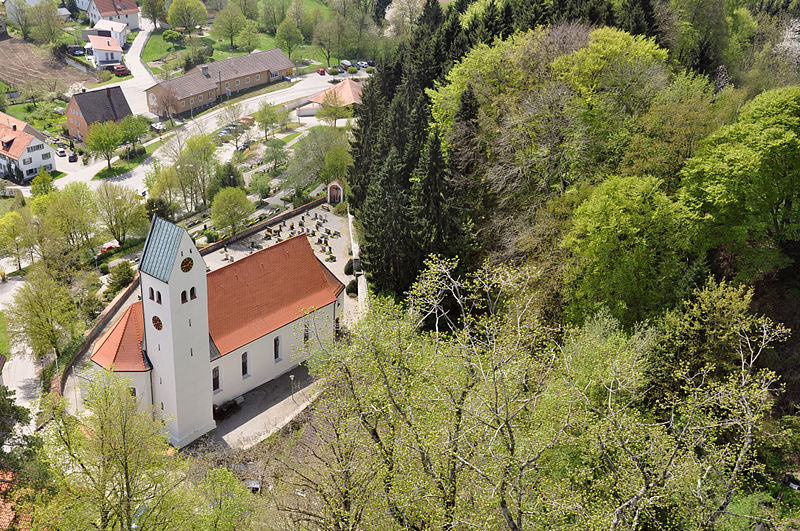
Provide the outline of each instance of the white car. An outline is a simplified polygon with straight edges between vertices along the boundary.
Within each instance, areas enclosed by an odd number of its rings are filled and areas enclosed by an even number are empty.
[[[57,156],[64,157],[62,156],[66,156],[66,150],[63,148],[57,148],[55,152]]]
[[[358,67],[362,69],[364,69],[368,67],[369,66],[367,62],[365,61],[358,61],[357,64]]]

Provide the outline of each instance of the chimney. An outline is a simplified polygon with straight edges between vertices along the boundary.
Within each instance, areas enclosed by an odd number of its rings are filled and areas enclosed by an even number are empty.
[[[208,65],[201,65],[200,68],[203,75],[203,76],[208,77],[210,77],[208,70]]]
[[[17,126],[16,124],[12,124],[12,131],[16,131],[17,130]]]
[[[86,88],[84,87],[82,87],[81,92],[84,93],[86,92]]]

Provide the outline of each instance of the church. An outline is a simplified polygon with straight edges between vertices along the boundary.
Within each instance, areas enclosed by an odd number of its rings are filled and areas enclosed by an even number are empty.
[[[171,444],[183,447],[216,427],[212,408],[234,399],[296,367],[308,353],[307,342],[332,341],[343,309],[344,285],[318,260],[305,234],[295,236],[210,272],[186,229],[155,216],[150,228],[139,264],[141,299],[130,305],[95,343],[91,357],[94,363],[130,380],[131,392],[144,404],[150,404],[165,418]]]

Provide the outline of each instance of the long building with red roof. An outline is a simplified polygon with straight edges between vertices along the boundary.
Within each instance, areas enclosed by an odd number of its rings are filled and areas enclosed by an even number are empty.
[[[207,274],[204,261],[185,229],[159,218],[154,218],[144,248],[139,268],[141,299],[127,308],[94,345],[91,359],[98,365],[130,380],[131,390],[142,402],[163,413],[173,445],[183,446],[214,428],[213,408],[238,397],[294,368],[303,361],[312,343],[331,341],[342,309],[344,286],[316,257],[305,235],[295,236]]]

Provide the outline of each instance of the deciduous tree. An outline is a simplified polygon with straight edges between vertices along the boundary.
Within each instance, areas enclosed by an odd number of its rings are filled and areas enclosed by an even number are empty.
[[[247,197],[245,191],[239,188],[224,188],[217,193],[212,204],[211,217],[214,224],[218,229],[229,231],[229,234],[236,234],[245,224],[247,219],[255,210],[255,206]]]
[[[96,123],[91,126],[86,137],[86,143],[90,151],[95,154],[100,155],[106,159],[108,170],[112,169],[110,161],[114,154],[115,150],[119,147],[122,140],[119,125],[111,121],[101,123]]]
[[[284,51],[289,59],[291,60],[293,51],[302,44],[303,40],[302,34],[298,28],[296,23],[293,18],[287,17],[278,27],[275,35],[276,45]]]
[[[141,199],[141,196],[131,189],[114,183],[103,182],[96,191],[96,201],[99,218],[103,227],[122,245],[131,233],[142,230],[145,226],[147,219]]]
[[[206,8],[200,0],[173,0],[168,11],[167,20],[170,25],[174,27],[183,27],[188,34],[192,33],[197,25],[206,24],[208,20],[208,14]]]
[[[212,35],[217,38],[229,40],[230,44],[230,49],[234,49],[234,39],[240,32],[244,28],[246,20],[239,6],[232,2],[229,2],[226,7],[217,13],[211,28]]]
[[[164,0],[142,0],[141,7],[141,14],[152,22],[155,28],[158,28],[158,22],[167,15]]]
[[[261,36],[258,30],[257,24],[251,20],[247,20],[242,28],[236,37],[236,44],[238,48],[248,53],[259,47],[261,42]]]
[[[336,91],[329,91],[324,96],[322,104],[316,115],[318,119],[329,122],[331,126],[336,127],[339,118],[351,118],[353,113],[352,109],[344,104]]]

